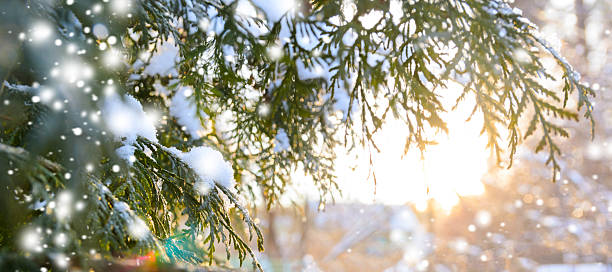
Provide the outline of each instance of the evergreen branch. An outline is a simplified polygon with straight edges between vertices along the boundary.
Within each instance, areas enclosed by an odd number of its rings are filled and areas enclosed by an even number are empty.
[[[32,155],[26,150],[20,147],[16,147],[7,145],[0,143],[0,152],[5,153],[7,156],[25,161],[28,161],[32,159]],[[38,156],[34,158],[36,162],[43,166],[47,169],[53,172],[58,173],[64,171],[64,167],[52,161],[42,157]]]

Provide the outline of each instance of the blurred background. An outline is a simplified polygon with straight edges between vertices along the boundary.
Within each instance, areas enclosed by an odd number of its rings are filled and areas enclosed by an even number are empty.
[[[256,215],[265,232],[266,251],[259,257],[268,271],[612,271],[612,92],[612,15],[612,0],[550,0],[544,1],[516,0],[514,5],[523,10],[524,15],[539,26],[540,31],[575,67],[597,92],[595,103],[596,132],[593,140],[588,122],[563,123],[571,129],[571,138],[562,141],[564,153],[561,177],[554,183],[550,181],[551,171],[544,163],[546,156],[533,153],[528,147],[521,152],[510,170],[496,166],[478,135],[479,125],[463,124],[467,114],[460,109],[449,118],[450,133],[439,137],[440,144],[426,151],[424,162],[418,153],[402,156],[394,125],[389,124],[379,137],[388,146],[373,156],[373,168],[368,167],[370,158],[367,151],[354,151],[338,159],[338,174],[343,194],[333,203],[319,204],[315,191],[307,186],[307,177],[296,174],[295,179],[304,181],[284,204],[269,211],[259,210]],[[555,60],[543,59],[552,67]],[[376,187],[372,179],[376,174]]]

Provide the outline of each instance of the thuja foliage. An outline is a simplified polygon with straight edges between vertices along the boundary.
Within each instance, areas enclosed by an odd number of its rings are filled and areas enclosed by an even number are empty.
[[[334,180],[335,147],[365,145],[377,149],[373,137],[390,118],[403,121],[408,128],[405,147],[423,150],[433,142],[432,133],[448,130],[441,114],[448,110],[441,101],[451,81],[463,86],[456,104],[473,101],[472,115],[482,116],[482,131],[499,162],[511,162],[519,144],[529,137],[536,137],[535,152],[546,152],[555,177],[560,167],[557,161],[561,151],[555,140],[569,135],[560,122],[579,119],[580,112],[593,123],[589,98],[594,95],[568,63],[539,35],[535,26],[504,1],[469,0],[373,1],[298,1],[285,9],[286,1],[213,0],[11,1],[2,3],[0,72],[2,77],[0,119],[0,168],[3,178],[2,189],[3,217],[0,221],[1,266],[94,267],[99,260],[123,258],[154,251],[159,260],[221,265],[224,261],[213,253],[219,249],[227,251],[227,259],[236,254],[241,264],[247,257],[261,270],[253,252],[263,250],[262,235],[247,211],[262,199],[269,209],[292,183],[290,175],[299,168],[311,176],[324,202],[340,191]],[[130,94],[145,110],[154,108],[158,120],[155,138],[140,136],[126,145],[134,154],[127,162],[115,151],[127,142],[107,130],[113,120],[104,119],[104,104],[113,93]],[[231,163],[235,187],[216,184],[204,193],[196,187],[202,176],[180,154],[200,146],[212,147]],[[173,98],[188,89],[187,99],[194,110],[190,116],[204,129],[197,136],[187,127],[185,117],[168,108]],[[556,59],[557,67],[545,67],[542,58]],[[176,49],[176,56],[164,57],[168,47]]]

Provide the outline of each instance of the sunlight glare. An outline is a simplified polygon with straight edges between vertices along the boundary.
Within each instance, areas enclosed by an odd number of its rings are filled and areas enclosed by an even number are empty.
[[[458,84],[449,84],[449,90],[444,90],[446,99],[441,102],[449,112],[442,115],[448,126],[448,135],[441,132],[433,137],[439,144],[427,147],[422,161],[420,152],[414,145],[404,157],[403,152],[405,139],[408,134],[408,127],[401,121],[393,120],[386,123],[375,139],[381,152],[372,154],[373,169],[376,176],[376,187],[374,188],[373,176],[369,171],[369,153],[366,148],[338,157],[337,164],[339,182],[347,199],[368,202],[374,201],[392,205],[411,203],[420,211],[427,210],[428,200],[432,199],[444,210],[448,212],[459,203],[460,197],[484,194],[485,189],[480,177],[488,170],[489,151],[485,147],[487,138],[479,135],[483,119],[477,113],[469,123],[465,122],[471,112],[474,101],[466,98],[455,111],[450,111],[461,88]]]

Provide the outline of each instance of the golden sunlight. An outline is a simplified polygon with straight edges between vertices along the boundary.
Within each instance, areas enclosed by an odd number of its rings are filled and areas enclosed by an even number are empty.
[[[482,120],[479,115],[474,116],[470,122],[465,122],[472,109],[473,102],[466,98],[456,110],[445,113],[443,117],[448,126],[448,134],[441,132],[433,137],[438,144],[427,148],[422,159],[420,151],[414,147],[404,156],[403,151],[408,128],[400,121],[388,121],[376,137],[376,143],[382,152],[372,154],[372,167],[370,167],[370,152],[365,148],[337,158],[337,170],[344,196],[348,201],[379,202],[386,204],[402,204],[411,203],[421,210],[425,210],[429,199],[433,199],[443,210],[450,211],[459,201],[459,197],[483,194],[485,190],[481,178],[488,168],[489,151],[485,148],[487,139],[480,135]],[[451,109],[462,87],[457,84],[449,84],[449,89],[444,91],[446,100],[442,101],[446,109]],[[376,176],[376,185],[373,183]]]

